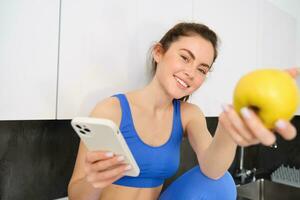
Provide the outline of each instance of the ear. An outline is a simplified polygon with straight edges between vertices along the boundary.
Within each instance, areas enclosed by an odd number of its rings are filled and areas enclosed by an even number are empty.
[[[152,53],[153,59],[157,62],[155,63],[159,63],[161,60],[163,56],[164,52],[164,50],[161,44],[159,43],[158,43],[154,45]]]

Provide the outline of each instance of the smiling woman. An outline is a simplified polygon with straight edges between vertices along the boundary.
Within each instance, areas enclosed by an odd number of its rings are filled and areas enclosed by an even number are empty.
[[[179,23],[167,32],[163,38],[156,44],[152,48],[152,53],[150,58],[152,66],[152,72],[153,76],[156,74],[158,61],[162,55],[166,52],[166,56],[169,55],[169,59],[177,63],[173,63],[169,66],[175,67],[173,69],[178,71],[178,68],[183,67],[187,68],[184,73],[176,74],[173,75],[179,86],[183,89],[189,88],[189,92],[200,87],[206,76],[211,68],[213,63],[217,57],[218,53],[217,49],[218,45],[218,38],[216,34],[205,25],[201,24],[191,23]],[[187,101],[189,97],[189,94],[185,94],[180,100]],[[190,83],[191,83],[190,79],[196,79],[196,85],[192,85],[192,89]],[[168,51],[171,46],[175,46],[169,51]],[[194,73],[193,70],[195,70],[199,73]],[[180,66],[176,68],[176,66]]]
[[[70,199],[98,199],[105,200],[118,199],[149,200],[162,199],[160,200],[205,199],[210,200],[214,199],[231,200],[236,199],[236,189],[233,179],[227,171],[233,161],[237,145],[248,146],[259,143],[270,145],[274,142],[274,133],[266,128],[255,112],[246,107],[242,108],[240,113],[234,110],[232,105],[224,105],[218,121],[218,125],[213,138],[207,128],[205,117],[199,107],[187,101],[188,97],[200,87],[213,64],[217,56],[217,48],[218,40],[216,34],[205,25],[194,23],[180,23],[171,28],[159,42],[153,46],[152,51],[153,77],[150,83],[143,88],[123,94],[117,94],[99,102],[91,113],[91,117],[107,118],[115,122],[119,127],[140,169],[139,177],[124,176],[125,171],[132,167],[124,163],[123,155],[116,155],[112,152],[100,151],[89,151],[81,142],[79,148],[75,166],[68,190]],[[196,155],[199,165],[190,170],[176,180],[161,194],[162,186],[165,180],[175,174],[179,166],[181,141],[183,137],[187,137]],[[280,126],[276,126],[275,130],[285,138],[292,139],[296,135],[295,128],[290,122],[281,119]]]
[[[234,157],[236,145],[223,130],[219,141],[214,142],[207,128],[204,115],[196,105],[186,102],[189,96],[200,87],[213,64],[217,56],[217,47],[218,39],[216,34],[205,25],[194,23],[179,23],[169,30],[158,43],[153,46],[151,56],[153,71],[153,76],[151,82],[143,88],[123,94],[118,94],[99,102],[92,112],[90,117],[98,117],[110,119],[118,125],[140,169],[139,177],[124,176],[124,172],[131,167],[122,162],[122,156],[103,151],[90,152],[81,142],[73,174],[69,185],[69,198],[74,199],[131,199],[136,200],[175,199],[225,199],[232,200],[236,198],[236,190],[234,182],[231,176],[227,171]],[[180,147],[183,136],[188,138],[198,158],[199,165],[184,174],[160,195],[164,181],[176,173],[179,166]],[[224,143],[222,149],[220,142]],[[180,188],[180,195],[177,193]]]

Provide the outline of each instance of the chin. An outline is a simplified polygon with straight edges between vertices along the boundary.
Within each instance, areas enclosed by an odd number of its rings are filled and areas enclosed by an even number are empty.
[[[169,93],[171,97],[172,95],[173,99],[180,99],[186,96],[190,95],[191,94],[184,93],[177,90],[173,90],[175,89],[171,90]]]

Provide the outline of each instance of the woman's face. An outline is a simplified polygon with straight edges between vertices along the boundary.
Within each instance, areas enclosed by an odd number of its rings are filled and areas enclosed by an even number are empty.
[[[209,69],[213,62],[214,54],[214,49],[211,43],[199,36],[182,36],[176,41],[171,44],[169,48],[166,52],[159,45],[154,48],[153,56],[157,64],[156,76],[160,84],[169,95],[176,99],[189,95],[199,88],[204,81]]]

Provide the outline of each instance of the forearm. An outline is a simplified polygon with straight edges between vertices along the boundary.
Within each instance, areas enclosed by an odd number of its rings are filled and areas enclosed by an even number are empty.
[[[83,178],[81,179],[80,179],[71,183],[70,184],[68,188],[68,198],[71,200],[99,200],[100,198],[101,193],[102,189],[98,188],[95,188]]]
[[[234,159],[237,146],[228,133],[225,132],[220,123],[219,123],[212,141],[208,148],[206,150],[203,156],[199,162],[201,169],[205,175],[211,178],[216,179],[217,179],[223,176],[226,171],[228,170]]]

